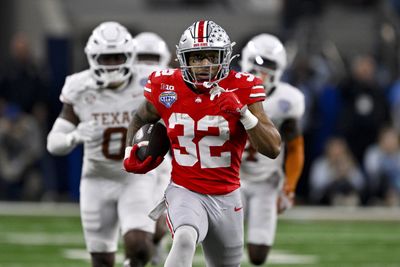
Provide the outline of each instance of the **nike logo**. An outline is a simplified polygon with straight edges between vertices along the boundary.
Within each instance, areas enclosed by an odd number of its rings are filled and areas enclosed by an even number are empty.
[[[225,89],[226,92],[233,92],[239,89],[240,88],[236,88],[232,89]]]
[[[243,207],[234,207],[234,211],[236,212],[240,211]]]

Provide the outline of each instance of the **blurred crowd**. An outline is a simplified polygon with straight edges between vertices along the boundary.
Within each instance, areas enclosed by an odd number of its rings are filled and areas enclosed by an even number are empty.
[[[284,76],[284,80],[297,87],[303,92],[306,98],[306,112],[302,123],[305,140],[305,165],[297,192],[299,201],[304,204],[360,206],[379,205],[400,206],[400,79],[398,66],[397,55],[387,56],[392,40],[385,34],[374,52],[342,57],[335,53],[334,46],[325,40],[310,38],[308,43],[290,46],[296,35],[283,30],[282,39],[288,46],[288,52],[293,51],[289,67]],[[49,155],[45,148],[46,137],[55,117],[50,114],[58,107],[51,95],[59,94],[52,92],[47,66],[34,60],[31,53],[29,39],[22,33],[16,33],[10,43],[9,60],[3,63],[0,70],[0,200],[27,201],[73,201],[68,197],[70,189],[64,175],[68,170],[67,164],[58,162],[66,159],[55,158]],[[287,27],[291,27],[292,21],[286,21]],[[390,1],[395,8],[398,1]]]
[[[25,34],[17,33],[12,38],[9,51],[10,58],[1,66],[0,73],[0,200],[15,200],[36,201],[45,199],[47,193],[56,193],[55,185],[57,184],[52,161],[45,148],[46,138],[50,124],[48,115],[50,102],[49,97],[49,81],[46,75],[46,71],[32,58],[30,43]]]

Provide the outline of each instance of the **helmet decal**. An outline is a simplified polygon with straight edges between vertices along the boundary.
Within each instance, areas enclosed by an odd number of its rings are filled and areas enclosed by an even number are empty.
[[[195,31],[196,35],[194,37],[195,42],[199,43],[206,42],[207,42],[208,37],[207,33],[208,33],[207,29],[208,23],[208,21],[200,21],[195,23]]]

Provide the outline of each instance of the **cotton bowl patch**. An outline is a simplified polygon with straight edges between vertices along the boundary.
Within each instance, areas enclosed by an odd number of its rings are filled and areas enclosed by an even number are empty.
[[[173,92],[170,91],[166,92],[162,92],[159,96],[159,100],[162,104],[168,108],[170,108],[175,101],[177,100],[177,96],[176,92]]]

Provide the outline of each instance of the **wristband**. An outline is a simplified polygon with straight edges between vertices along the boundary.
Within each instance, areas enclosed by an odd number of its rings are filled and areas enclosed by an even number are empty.
[[[125,152],[124,159],[125,159],[129,158],[131,153],[132,147],[133,146],[129,146],[125,148]]]
[[[240,120],[243,125],[245,129],[245,130],[249,130],[253,128],[257,125],[258,121],[258,118],[247,109],[246,109],[244,113],[241,116]]]

